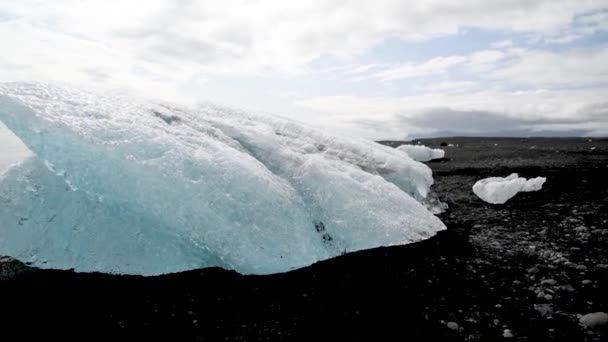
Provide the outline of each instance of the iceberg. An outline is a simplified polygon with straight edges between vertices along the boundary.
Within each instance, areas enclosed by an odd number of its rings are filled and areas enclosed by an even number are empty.
[[[397,147],[396,149],[400,151],[404,152],[411,158],[417,161],[425,162],[430,160],[443,158],[445,155],[445,151],[441,149],[434,149],[421,145],[411,145],[405,144]]]
[[[20,142],[18,138],[13,135],[0,121],[0,174],[6,172],[12,165],[17,163],[21,161],[31,154],[30,153],[29,150]]]
[[[473,186],[473,192],[480,198],[486,202],[494,204],[502,204],[514,196],[519,192],[528,192],[537,191],[541,189],[546,180],[546,177],[538,177],[527,180],[523,177],[519,177],[517,173],[514,173],[506,177],[490,177],[476,182]]]
[[[424,205],[433,181],[431,170],[425,165],[402,156],[401,152],[370,141],[328,135],[288,119],[261,116],[212,105],[191,109],[171,104],[130,99],[122,96],[99,95],[81,90],[44,84],[9,83],[0,85],[0,119],[34,154],[0,176],[0,255],[8,255],[43,268],[71,268],[81,271],[151,275],[216,266],[246,274],[268,274],[288,271],[349,252],[383,246],[406,244],[429,238],[446,227]]]

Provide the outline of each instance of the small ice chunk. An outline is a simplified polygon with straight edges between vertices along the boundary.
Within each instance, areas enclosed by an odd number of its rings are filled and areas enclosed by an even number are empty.
[[[512,338],[514,337],[512,331],[509,329],[505,329],[503,332],[503,338]]]
[[[445,151],[441,149],[432,149],[428,147],[421,145],[410,145],[404,144],[406,145],[401,145],[396,148],[398,150],[404,152],[411,158],[417,161],[425,162],[430,160],[443,158],[445,155]]]
[[[607,324],[608,324],[608,314],[604,312],[597,312],[593,313],[589,313],[581,317],[579,320],[580,323],[589,328],[594,328],[603,326]]]
[[[494,204],[502,204],[514,196],[519,192],[526,192],[537,191],[541,189],[546,180],[546,177],[538,177],[527,180],[523,177],[519,177],[517,173],[513,173],[507,177],[491,177],[477,181],[473,186],[473,192],[480,198],[486,202]]]

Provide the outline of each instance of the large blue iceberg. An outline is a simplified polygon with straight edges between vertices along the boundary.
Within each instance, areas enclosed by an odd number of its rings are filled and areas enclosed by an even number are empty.
[[[0,83],[0,120],[28,146],[34,155],[0,175],[0,255],[8,255],[40,267],[150,275],[216,266],[246,274],[266,274],[287,271],[348,252],[382,246],[405,244],[428,238],[446,227],[424,205],[434,179],[428,167],[411,159],[403,152],[365,140],[330,136],[287,119],[258,116],[221,107],[207,106],[193,110],[163,103],[151,103],[118,96],[102,96],[79,90],[42,84]]]

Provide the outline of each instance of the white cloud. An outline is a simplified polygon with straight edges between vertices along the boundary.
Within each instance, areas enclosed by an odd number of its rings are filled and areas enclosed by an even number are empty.
[[[511,53],[507,53],[497,50],[484,50],[474,52],[468,56],[444,56],[436,57],[424,62],[415,64],[413,63],[406,63],[386,68],[383,70],[367,76],[369,78],[375,78],[382,81],[391,81],[424,76],[428,76],[440,74],[445,74],[458,67],[467,66],[471,71],[480,72],[488,71],[496,66],[496,63],[509,56]]]
[[[589,86],[596,84],[604,84],[608,82],[608,50],[605,46],[581,49],[574,49],[558,52],[553,52],[541,50],[530,50],[519,48],[510,48],[505,51],[495,50],[486,50],[476,51],[467,56],[448,56],[436,57],[424,62],[416,64],[408,63],[388,68],[366,77],[387,81],[440,74],[447,76],[457,73],[467,72],[471,76],[489,81],[500,81],[503,87],[513,87],[528,86],[541,88]]]
[[[24,0],[0,5],[0,9],[6,17],[60,34],[70,35],[80,40],[79,44],[96,42],[106,47],[126,52],[134,60],[170,64],[181,62],[196,64],[202,71],[243,72],[261,71],[268,68],[297,73],[299,67],[322,55],[347,56],[364,51],[390,35],[407,39],[420,39],[453,33],[464,27],[477,27],[482,29],[548,33],[556,32],[569,25],[575,15],[606,6],[598,2],[588,1],[529,1],[519,0],[494,3],[481,0],[460,1],[456,6],[452,1],[442,0],[408,3],[399,0],[357,1],[247,1],[241,0],[209,1],[159,0],[142,2],[138,0],[125,0],[121,2],[60,0],[49,2]],[[64,53],[65,58],[75,57]]]
[[[592,35],[600,32],[604,32],[608,31],[608,11],[604,11],[600,12],[588,13],[575,17],[572,24],[564,27],[557,31],[548,34],[544,37],[538,35],[538,40],[548,44],[565,44],[573,42],[584,37]]]
[[[501,80],[510,82],[514,84],[541,87],[578,86],[590,85],[608,82],[608,48],[591,48],[587,49],[577,49],[560,53],[536,50],[523,52],[515,63],[495,72],[492,76]]]
[[[450,56],[446,57],[436,57],[426,62],[418,64],[407,63],[381,71],[372,76],[384,81],[387,81],[408,78],[432,75],[444,72],[455,66],[463,63],[467,61],[467,58],[463,56]]]
[[[513,44],[512,40],[508,39],[509,40],[503,40],[492,43],[491,46],[493,48],[505,48],[513,46]]]
[[[468,66],[476,71],[481,72],[486,71],[494,67],[495,67],[496,63],[507,57],[507,54],[501,51],[497,50],[484,50],[482,51],[478,51],[471,54],[468,59]]]
[[[549,37],[545,39],[544,40],[545,43],[550,44],[565,44],[573,42],[583,37],[584,35],[576,33],[569,33],[553,37]]]
[[[417,88],[426,92],[435,93],[458,93],[475,91],[479,88],[479,84],[475,82],[471,81],[441,81],[441,82],[429,84],[422,86]]]
[[[373,69],[375,69],[381,67],[381,65],[374,63],[372,64],[368,64],[355,67],[347,71],[347,73],[352,74],[359,74],[367,72]]]

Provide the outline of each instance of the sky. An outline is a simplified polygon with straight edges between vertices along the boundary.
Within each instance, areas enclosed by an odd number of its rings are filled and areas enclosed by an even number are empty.
[[[208,102],[291,118],[332,133],[375,139],[401,139],[438,135],[608,135],[608,0],[596,1],[521,0],[403,1],[399,0],[265,1],[243,0],[202,1],[184,0],[87,0],[21,1],[0,0],[0,81],[45,81],[195,106]]]

